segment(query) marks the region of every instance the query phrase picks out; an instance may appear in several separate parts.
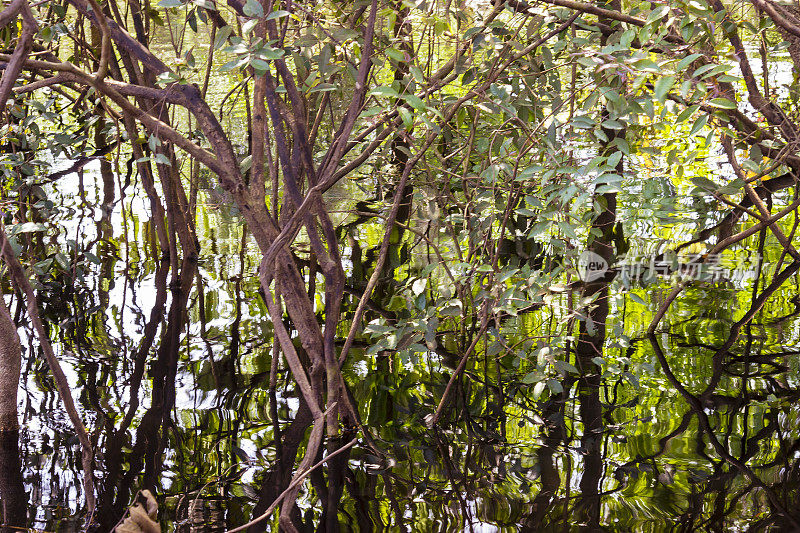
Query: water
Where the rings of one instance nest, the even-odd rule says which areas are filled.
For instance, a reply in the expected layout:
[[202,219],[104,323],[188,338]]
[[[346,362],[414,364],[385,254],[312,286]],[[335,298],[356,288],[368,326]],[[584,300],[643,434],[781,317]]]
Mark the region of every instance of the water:
[[[578,324],[586,314],[574,265],[561,260],[587,241],[585,227],[575,236],[528,238],[527,231],[542,220],[522,220],[513,250],[499,259],[505,278],[489,288],[520,304],[497,310],[436,426],[428,427],[452,374],[480,330],[479,306],[473,303],[482,274],[466,287],[450,282],[482,260],[483,237],[457,253],[448,229],[464,220],[464,211],[437,203],[436,180],[415,184],[415,209],[403,245],[394,247],[389,262],[393,275],[380,281],[362,322],[380,326],[406,320],[408,331],[359,335],[342,371],[364,430],[348,419],[330,450],[356,439],[356,445],[309,476],[300,488],[293,519],[301,531],[336,522],[342,531],[746,531],[790,531],[800,492],[800,368],[800,292],[796,267],[770,234],[759,234],[721,255],[716,276],[689,275],[691,254],[709,251],[699,244],[673,259],[666,276],[649,277],[640,269],[721,218],[719,206],[675,172],[662,150],[675,132],[661,132],[626,161],[618,212],[630,250],[624,264],[609,265],[621,272],[636,267],[629,281],[619,273],[609,287],[609,309],[598,375],[577,370]],[[282,358],[277,362],[273,389],[274,329],[260,295],[257,271],[261,255],[229,198],[204,174],[195,219],[200,252],[184,304],[158,251],[148,200],[136,181],[118,191],[111,209],[102,210],[103,180],[96,160],[41,191],[53,205],[43,218],[48,231],[24,235],[30,264],[52,257],[52,264],[38,264],[37,289],[50,335],[95,448],[97,508],[93,530],[110,531],[144,488],[154,491],[163,531],[222,531],[243,525],[263,512],[281,492],[305,450],[311,418]],[[28,526],[41,531],[80,531],[88,525],[78,439],[58,399],[50,373],[17,298],[4,290],[25,348],[19,401],[20,439],[0,438],[0,480],[7,488],[6,513],[19,512]],[[346,338],[358,299],[375,264],[389,205],[375,193],[386,174],[378,164],[373,172],[349,178],[327,193],[326,202],[336,225],[347,279],[336,349]],[[699,176],[731,173],[719,156],[694,139],[685,144],[697,157],[685,167]],[[473,230],[502,208],[489,193],[475,190]],[[302,234],[294,248],[306,282],[320,287],[323,278],[309,269],[309,246]],[[244,106],[240,99],[225,113],[227,126],[244,140]],[[679,294],[650,335],[648,328],[675,286],[694,278]],[[572,162],[556,161],[574,170],[574,186],[588,188],[596,175]],[[569,147],[577,162],[586,163],[594,156],[577,134]],[[216,111],[231,87],[212,84],[209,97]],[[791,74],[785,63],[774,61],[776,83]],[[793,200],[787,191],[774,195],[774,211]],[[277,530],[276,516],[251,530]],[[317,291],[314,311],[324,312],[324,297]],[[589,193],[564,200],[589,205]],[[203,64],[203,46],[196,46],[197,62]],[[563,217],[544,222],[550,231]],[[791,235],[792,219],[780,224]],[[335,480],[342,497],[331,497]],[[219,53],[215,67],[230,59]],[[457,295],[462,307],[447,305]],[[324,507],[330,497],[335,517]]]
[[[600,524],[612,530],[662,531],[668,527],[719,527],[729,530],[777,526],[776,501],[789,507],[796,495],[800,334],[797,273],[775,287],[729,348],[718,353],[738,321],[775,278],[779,249],[768,245],[758,278],[694,284],[685,290],[668,311],[653,339],[645,333],[651,318],[676,280],[663,278],[636,285],[627,294],[613,289],[602,378],[593,394],[571,373],[556,378],[564,392],[536,399],[537,385],[523,383],[508,372],[531,365],[531,352],[546,362],[542,343],[568,316],[570,292],[553,294],[548,308],[509,320],[523,349],[485,356],[456,390],[454,406],[437,429],[427,429],[423,418],[434,410],[453,365],[446,351],[404,361],[383,353],[371,357],[357,350],[344,373],[368,429],[390,461],[376,457],[363,438],[340,466],[345,487],[337,518],[344,528],[467,531],[568,530]],[[174,378],[175,409],[163,414],[152,403],[154,366],[173,302],[168,293],[154,322],[158,327],[139,388],[131,390],[136,357],[160,292],[170,292],[142,238],[148,213],[134,192],[104,220],[99,212],[55,221],[63,235],[77,235],[82,247],[106,224],[104,237],[92,248],[101,261],[75,282],[75,298],[62,310],[52,307],[52,336],[86,424],[96,442],[100,519],[113,526],[143,483],[155,482],[161,522],[167,531],[221,530],[242,524],[273,497],[263,481],[277,464],[268,382],[272,353],[271,326],[256,290],[258,256],[237,215],[203,202],[197,217],[202,252],[196,281],[188,300],[188,327],[181,332]],[[19,452],[30,526],[45,531],[77,531],[85,520],[78,445],[28,331],[22,327],[26,352],[19,400],[23,423]],[[300,409],[293,387],[280,386],[275,397],[283,447],[292,446],[291,423]],[[296,502],[307,524],[319,521],[320,506],[311,480]],[[355,234],[365,253],[376,244],[369,236],[376,219],[366,219]],[[147,433],[145,419],[154,414],[167,420],[166,430]],[[88,191],[99,186],[99,173],[90,165],[81,177]],[[79,211],[79,200],[51,191],[55,203]],[[126,431],[118,431],[134,395],[139,400]],[[589,431],[585,419],[591,411],[602,414]],[[423,264],[428,256],[417,250],[411,257]],[[461,341],[452,337],[449,346],[458,351]],[[284,384],[286,369],[281,365],[278,378]],[[679,391],[667,371],[685,388]]]

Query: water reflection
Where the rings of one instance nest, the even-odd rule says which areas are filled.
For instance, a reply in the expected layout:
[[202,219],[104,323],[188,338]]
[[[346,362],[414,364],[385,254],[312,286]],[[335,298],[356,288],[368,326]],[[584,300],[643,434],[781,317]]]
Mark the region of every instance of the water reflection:
[[[584,297],[600,296],[589,321],[575,327],[579,335],[564,350],[579,372],[566,372],[545,392],[518,380],[513,352],[482,357],[456,385],[451,411],[437,428],[429,429],[423,419],[434,411],[467,339],[446,331],[436,337],[436,352],[418,360],[403,360],[389,350],[366,356],[367,340],[360,340],[344,372],[352,401],[361,411],[332,451],[357,436],[360,423],[370,436],[307,477],[291,517],[299,531],[375,531],[662,530],[667,523],[680,530],[795,530],[800,486],[797,373],[800,350],[798,267],[767,247],[761,250],[773,267],[749,283],[697,282],[684,288],[652,333],[646,329],[675,285],[668,279],[629,288],[638,298],[623,294],[616,280],[558,295],[564,308]],[[159,514],[165,531],[222,531],[260,516],[290,483],[297,458],[304,452],[312,417],[281,362],[273,359],[272,328],[258,292],[257,258],[236,214],[198,204],[198,254],[183,253],[178,264],[153,252],[156,234],[143,198],[116,198],[102,187],[102,172],[87,172],[83,184],[117,207],[80,226],[85,234],[76,249],[96,255],[98,262],[86,262],[84,279],[60,278],[61,292],[40,291],[51,327],[97,448],[98,498],[95,530],[110,531],[141,488],[158,496]],[[58,407],[51,381],[24,326],[20,330],[26,348],[20,402],[23,429],[19,435],[0,434],[0,491],[4,524],[60,531],[80,528],[84,521],[78,444]],[[371,214],[343,221],[349,245],[348,295],[344,303],[349,318],[374,258],[380,221]],[[393,300],[398,282],[388,278],[367,306],[367,318],[393,319],[406,311]],[[542,317],[535,311],[506,319],[523,338],[544,336],[565,316]],[[409,268],[424,268],[428,254],[417,263],[411,250]],[[269,530],[275,522],[250,526],[249,531]],[[313,263],[304,258],[307,276],[312,277]]]
[[3,526],[2,531],[6,533],[12,531],[16,528],[24,528],[27,523],[28,499],[23,480],[19,444],[19,431],[0,431],[0,499],[2,503],[2,512]]

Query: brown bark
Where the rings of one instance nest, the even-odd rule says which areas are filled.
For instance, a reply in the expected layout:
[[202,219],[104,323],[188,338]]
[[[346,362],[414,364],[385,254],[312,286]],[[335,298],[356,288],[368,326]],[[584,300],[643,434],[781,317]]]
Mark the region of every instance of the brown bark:
[[38,26],[27,2],[15,2],[0,14],[1,27],[15,18],[17,13],[22,14],[22,31],[13,54],[9,58],[6,67],[0,80],[0,108],[5,108],[6,102],[11,94],[13,87],[24,67],[26,58],[31,48],[33,37],[38,30]]
[[[576,346],[576,366],[579,372],[578,382],[579,408],[583,429],[581,444],[583,455],[583,472],[580,482],[581,496],[576,505],[577,515],[583,526],[590,531],[599,530],[601,503],[599,492],[603,468],[602,448],[603,420],[603,407],[600,400],[601,369],[593,360],[598,357],[602,357],[606,338],[606,324],[609,313],[609,280],[602,278],[585,283],[580,300],[594,302],[585,309],[586,318],[580,321],[579,336]],[[599,230],[600,236],[590,240],[587,249],[603,258],[608,265],[614,264],[615,255],[613,233],[616,221],[617,196],[615,192],[608,192],[601,195],[595,194],[595,204],[600,206],[601,211],[595,217],[591,228]],[[617,150],[612,143],[618,136],[624,139],[626,129],[620,131],[602,128],[607,140],[603,145],[602,154],[608,156]],[[607,5],[617,12],[621,5],[620,0],[613,0]],[[622,157],[617,164],[616,172],[621,175],[625,169]],[[599,21],[610,25],[613,21],[601,15]],[[611,115],[606,107],[601,113],[604,120]],[[606,46],[608,37],[604,34],[601,38],[601,44]]]
[[0,432],[9,431],[14,431],[18,429],[17,406],[17,392],[19,384],[21,363],[21,349],[19,337],[16,328],[4,303],[0,302]]
[[2,500],[2,522],[5,527],[0,528],[0,532],[5,533],[18,532],[27,526],[27,496],[24,489],[19,444],[19,433],[16,429],[12,431],[0,431],[0,500]]

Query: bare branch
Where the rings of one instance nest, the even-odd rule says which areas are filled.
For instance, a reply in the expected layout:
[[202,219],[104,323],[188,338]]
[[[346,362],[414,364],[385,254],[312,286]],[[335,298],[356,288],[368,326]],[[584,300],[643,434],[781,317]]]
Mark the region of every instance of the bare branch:
[[27,6],[27,0],[13,0],[0,14],[0,28],[4,27],[14,20],[21,10],[25,4]]
[[[38,30],[38,26],[26,1],[23,1],[19,7],[19,11],[22,16],[22,31],[13,54],[7,58],[8,63],[0,81],[0,108],[5,108],[5,105],[12,92],[13,87],[17,80],[20,73],[24,67],[26,57],[31,47],[33,37]],[[0,14],[0,21],[4,18]]]
[[785,11],[782,6],[773,3],[769,0],[751,0],[754,5],[766,12],[775,23],[796,37],[800,39],[800,26],[797,25]]

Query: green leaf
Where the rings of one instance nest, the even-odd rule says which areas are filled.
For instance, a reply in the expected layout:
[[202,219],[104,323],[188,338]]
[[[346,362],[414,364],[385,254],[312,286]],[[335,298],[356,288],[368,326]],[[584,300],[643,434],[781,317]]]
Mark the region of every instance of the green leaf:
[[707,64],[700,67],[699,67],[692,73],[692,77],[696,78],[700,78],[702,75],[715,68],[718,65],[712,64]]
[[89,261],[95,264],[101,264],[101,260],[94,254],[90,252],[86,251],[82,253]]
[[656,73],[660,72],[660,67],[653,61],[650,59],[644,58],[636,61],[634,64],[637,69],[640,70],[648,71]]
[[68,256],[60,252],[55,254],[55,260],[58,266],[63,270],[70,270],[71,264]]
[[490,344],[486,350],[486,355],[490,357],[496,356],[504,350],[503,344],[499,341],[495,341]]
[[613,168],[617,167],[623,155],[621,151],[616,151],[609,156],[607,160],[607,165]]
[[579,374],[578,369],[573,365],[565,361],[557,360],[553,362],[553,366],[561,373],[564,374],[571,373],[575,374]]
[[425,289],[427,285],[427,279],[419,279],[415,280],[412,284],[411,291],[415,296],[421,294]]
[[403,107],[399,107],[398,112],[403,122],[406,129],[410,131],[413,127],[414,120],[413,115],[407,108]]
[[714,65],[713,68],[704,73],[701,79],[704,79],[726,72],[732,68],[730,65]]
[[333,91],[337,89],[337,86],[329,83],[321,83],[306,91],[310,94],[318,92],[322,92]]
[[699,109],[699,105],[695,105],[688,107],[678,114],[675,122],[678,123],[685,121]]
[[244,5],[242,9],[245,15],[254,18],[262,18],[264,15],[263,7],[259,1],[255,0],[247,0]]
[[626,140],[622,137],[616,137],[609,145],[609,147],[617,147],[619,151],[621,151],[625,155],[630,155],[630,146]]
[[417,110],[424,110],[425,106],[425,102],[417,96],[412,94],[403,94],[399,96]]
[[602,122],[601,125],[603,128],[615,130],[621,130],[625,128],[625,125],[619,121],[611,119],[609,119]]
[[394,332],[396,328],[389,326],[384,325],[376,322],[370,322],[364,329],[365,334],[379,335],[383,335]]
[[266,61],[259,59],[253,59],[250,64],[254,70],[257,75],[263,75],[267,73],[269,69],[269,65]]
[[705,127],[708,121],[708,115],[702,115],[696,119],[690,132],[689,135],[691,137]]
[[664,76],[660,78],[655,82],[654,87],[654,94],[656,98],[662,103],[664,103],[667,94],[674,84],[675,80],[675,76],[669,75],[671,76]]
[[631,292],[629,293],[628,293],[632,300],[637,303],[643,305],[647,305],[645,301],[639,296],[635,293]]
[[180,0],[161,0],[158,4],[159,7],[169,8],[180,7],[184,5],[184,3]]
[[502,283],[507,280],[514,276],[519,270],[518,268],[512,268],[501,271],[500,275],[498,279],[498,283]]
[[563,387],[559,381],[551,378],[547,380],[547,386],[553,394],[559,394],[563,392]]
[[291,13],[287,11],[283,10],[277,10],[279,11],[274,11],[269,14],[266,18],[267,21],[273,20],[287,16],[289,16]]
[[224,72],[229,71],[240,66],[247,62],[240,59],[235,59],[228,62],[219,67],[219,71]]
[[156,84],[161,85],[166,85],[178,81],[179,77],[174,73],[170,71],[165,71],[158,75],[156,80]]
[[398,95],[397,91],[391,87],[387,86],[379,86],[374,88],[369,91],[369,95],[381,96],[386,97],[397,97]]
[[680,90],[680,94],[684,99],[688,99],[691,91],[693,87],[692,82],[689,80],[685,80],[681,85]]
[[217,29],[213,45],[214,49],[220,49],[225,43],[232,32],[231,26],[227,25]]
[[666,5],[660,5],[652,10],[649,14],[647,18],[647,22],[654,22],[662,18],[669,13],[669,7]]
[[584,115],[580,115],[573,118],[571,125],[576,129],[592,129],[596,124],[594,120],[590,117]]
[[736,104],[730,100],[725,98],[715,98],[709,101],[708,104],[713,107],[723,109],[736,109]]
[[575,232],[573,226],[568,222],[560,221],[556,224],[562,231],[565,235],[575,240],[579,240],[579,238]]
[[411,65],[409,69],[415,81],[419,83],[424,83],[426,79],[419,67]]
[[280,48],[274,48],[266,46],[256,52],[257,56],[265,60],[275,60],[279,59],[285,55],[285,51]]
[[39,276],[44,276],[51,268],[53,264],[54,260],[53,258],[49,258],[37,263],[33,265],[34,272]]
[[462,316],[463,312],[462,313],[463,308],[460,300],[451,300],[447,305],[440,310],[439,314],[442,316]]
[[387,48],[385,51],[386,55],[392,59],[399,62],[405,62],[405,57],[403,53],[393,48]]
[[31,222],[24,222],[26,223],[17,224],[10,227],[9,234],[12,235],[16,235],[22,233],[26,233],[46,231],[48,229],[44,224]]
[[476,67],[472,67],[468,69],[463,75],[461,81],[462,85],[466,85],[470,83],[475,80],[475,76],[477,71]]
[[623,375],[624,378],[631,383],[634,387],[638,389],[640,385],[638,379],[635,375],[630,372],[624,372]]
[[242,35],[247,35],[252,32],[252,31],[258,23],[259,21],[256,19],[252,19],[245,22],[242,26]]
[[695,53],[689,55],[682,59],[678,62],[675,68],[676,72],[682,71],[688,67],[694,61],[703,55],[699,53]]
[[240,164],[240,172],[244,173],[248,171],[251,167],[252,163],[252,155],[249,155],[243,159]]
[[[726,194],[738,194],[741,190],[744,185],[744,181],[738,178],[737,178],[717,189],[719,193]],[[752,164],[752,161],[746,160],[741,165],[746,168],[748,162]],[[760,172],[760,168],[757,167],[751,171],[755,173]]]
[[692,183],[697,186],[706,190],[713,191],[717,189],[717,184],[709,179],[702,176],[698,176],[691,179]]
[[541,372],[537,371],[532,371],[523,376],[521,380],[523,384],[529,384],[541,382],[544,377]]

